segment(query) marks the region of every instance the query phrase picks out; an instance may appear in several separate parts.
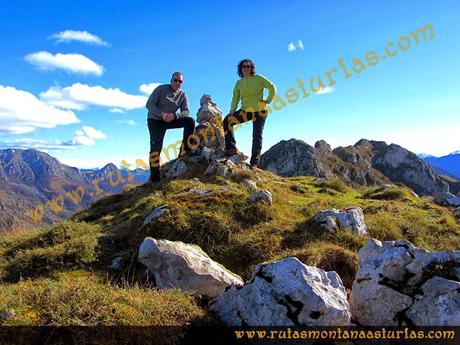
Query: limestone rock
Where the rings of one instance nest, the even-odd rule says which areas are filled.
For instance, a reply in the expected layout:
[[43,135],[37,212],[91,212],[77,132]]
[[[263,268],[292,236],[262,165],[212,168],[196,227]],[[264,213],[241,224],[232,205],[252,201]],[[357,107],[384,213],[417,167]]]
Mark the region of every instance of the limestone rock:
[[211,194],[212,190],[210,189],[202,189],[196,186],[192,188],[188,191],[189,194],[200,195],[207,195]]
[[115,270],[119,270],[121,267],[122,257],[117,257],[113,259],[109,267],[110,269]]
[[236,166],[233,162],[227,159],[218,159],[212,161],[207,168],[204,174],[205,176],[216,175],[220,176],[224,176],[224,177],[230,174],[232,169]]
[[452,251],[430,252],[416,247],[407,241],[391,241],[381,242],[371,238],[359,252],[359,265],[350,297],[350,305],[353,318],[359,324],[367,326],[392,326],[413,324],[417,326],[428,325],[434,326],[459,324],[460,307],[459,305],[460,297],[458,268],[460,267],[460,251]]
[[156,208],[145,218],[143,223],[141,227],[143,227],[148,224],[152,222],[154,220],[162,216],[164,213],[166,209],[166,205],[163,205]]
[[460,325],[460,282],[454,281],[439,277],[433,277],[426,282],[421,288],[423,294],[415,295],[415,301],[406,313],[410,320],[419,326],[431,326],[429,325],[445,326]]
[[5,310],[0,310],[0,321],[6,321],[10,319],[15,317],[17,315],[15,311],[12,309],[3,309]]
[[439,194],[435,199],[435,202],[442,205],[455,206],[460,206],[460,197],[454,195],[454,194],[447,192]]
[[168,178],[177,178],[183,175],[187,170],[187,166],[185,162],[180,158],[177,158],[171,165],[169,169],[165,172],[165,176]]
[[249,179],[246,179],[243,181],[243,185],[249,190],[254,190],[258,187],[257,186],[256,182]]
[[350,324],[349,306],[346,297],[346,291],[338,275],[334,272],[327,272],[321,269],[305,265],[296,258],[291,257],[282,260],[257,265],[251,279],[242,287],[232,287],[210,303],[210,310],[214,311],[227,325],[234,326],[246,325],[251,326],[343,326]]
[[364,220],[364,215],[362,209],[359,207],[349,207],[344,211],[333,209],[326,210],[318,212],[313,218],[319,223],[328,231],[332,233],[340,229],[348,230],[360,236],[364,236],[367,235],[367,227]]
[[249,201],[252,202],[262,201],[267,203],[272,204],[272,197],[271,193],[267,190],[260,190],[252,193],[249,197]]
[[223,266],[212,260],[199,246],[165,240],[157,240],[150,237],[146,237],[139,248],[138,260],[146,266],[154,277],[156,284],[159,289],[179,288],[184,291],[196,296],[203,296],[207,298],[214,298],[223,292],[226,287],[230,285],[243,285],[241,278],[228,270]]
[[[224,130],[222,124],[222,111],[217,106],[210,95],[204,94],[200,100],[200,107],[197,113],[197,119],[198,125],[195,130],[195,133],[200,139],[199,147],[203,149],[209,149],[215,155],[222,155],[224,151],[225,145]],[[207,157],[206,160],[208,160],[212,157]]]
[[414,190],[417,195],[436,195],[449,190],[449,186],[441,177],[436,174],[431,166],[413,153],[395,144],[388,145],[384,142],[366,140],[362,139],[352,146],[338,147],[331,151],[329,145],[323,141],[316,142],[315,148],[300,140],[291,139],[287,141],[282,141],[272,147],[261,156],[260,167],[282,176],[300,176],[304,175],[324,178],[337,177],[347,182],[362,185],[386,184],[392,182],[402,183]]

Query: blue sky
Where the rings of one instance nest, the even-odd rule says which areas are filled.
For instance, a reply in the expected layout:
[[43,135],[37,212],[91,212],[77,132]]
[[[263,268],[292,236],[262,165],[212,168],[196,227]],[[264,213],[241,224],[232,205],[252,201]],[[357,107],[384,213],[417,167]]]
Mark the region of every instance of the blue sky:
[[[149,148],[145,103],[149,90],[156,84],[169,82],[172,71],[181,70],[184,74],[183,89],[187,92],[193,117],[197,112],[201,95],[208,92],[226,115],[229,110],[233,86],[237,80],[236,63],[247,56],[255,61],[257,72],[272,80],[278,88],[278,95],[286,101],[285,91],[296,86],[297,77],[308,85],[310,79],[320,75],[326,85],[325,72],[337,67],[335,84],[272,113],[265,125],[263,152],[282,139],[298,138],[312,145],[322,138],[334,146],[352,145],[361,138],[397,143],[415,152],[443,155],[460,149],[458,134],[460,130],[460,85],[460,38],[459,32],[460,5],[459,1],[387,1],[383,4],[375,1],[246,1],[242,2],[140,1],[123,2],[111,1],[50,1],[42,2],[17,1],[1,3],[0,15],[0,147],[36,148],[44,150],[65,163],[80,167],[97,167],[111,161],[119,166],[121,158],[131,162],[138,158],[147,161]],[[250,153],[252,124],[239,128],[236,135],[239,150]],[[398,53],[369,67],[364,56],[373,49],[379,57],[385,55],[386,43],[395,42],[391,49]],[[338,64],[339,58],[343,58],[347,69],[352,70],[354,57],[360,59],[366,68],[346,79]],[[435,37],[415,43],[411,33],[428,24],[432,25]],[[180,139],[182,130],[170,130],[165,137],[165,146]],[[406,52],[398,48],[400,37],[405,35],[412,41]]]

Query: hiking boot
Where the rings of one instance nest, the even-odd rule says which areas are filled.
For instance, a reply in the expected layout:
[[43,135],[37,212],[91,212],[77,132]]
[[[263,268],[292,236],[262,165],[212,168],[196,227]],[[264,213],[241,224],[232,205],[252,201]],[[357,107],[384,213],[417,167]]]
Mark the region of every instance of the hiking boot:
[[252,164],[251,163],[250,168],[252,171],[257,171],[261,169],[258,168],[258,164]]

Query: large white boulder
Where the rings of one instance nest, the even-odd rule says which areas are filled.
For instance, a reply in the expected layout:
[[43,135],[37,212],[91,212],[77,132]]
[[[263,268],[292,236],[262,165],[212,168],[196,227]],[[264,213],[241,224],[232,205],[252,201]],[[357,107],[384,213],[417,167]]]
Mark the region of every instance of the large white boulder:
[[367,235],[367,227],[364,220],[364,215],[362,210],[360,207],[356,207],[352,206],[343,211],[342,210],[330,209],[318,212],[314,217],[314,220],[317,222],[329,232],[333,233],[340,229],[347,230],[351,232],[360,236],[364,236]]
[[210,310],[215,312],[223,322],[231,326],[313,326],[317,325],[332,326],[344,326],[350,324],[350,314],[345,289],[339,276],[334,272],[327,272],[321,269],[303,264],[297,258],[291,257],[282,260],[257,265],[251,279],[242,287],[232,287],[210,303]]
[[352,288],[350,299],[350,306],[353,319],[359,324],[367,326],[428,325],[434,326],[459,324],[460,310],[460,296],[458,267],[460,267],[460,251],[452,251],[430,252],[414,246],[409,241],[391,241],[381,242],[371,238],[359,252],[358,270]]
[[202,296],[208,298],[214,298],[223,292],[228,285],[243,285],[241,278],[210,258],[199,246],[166,240],[157,240],[147,236],[139,247],[138,261],[147,266],[155,279],[156,286],[160,289],[178,288],[195,296]]

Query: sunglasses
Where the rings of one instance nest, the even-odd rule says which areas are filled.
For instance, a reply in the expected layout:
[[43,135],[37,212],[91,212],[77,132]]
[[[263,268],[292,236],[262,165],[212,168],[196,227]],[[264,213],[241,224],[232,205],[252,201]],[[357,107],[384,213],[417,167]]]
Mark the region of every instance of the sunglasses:
[[177,84],[177,82],[181,84],[183,83],[183,80],[180,80],[175,78],[174,77],[173,82],[176,82]]
[[250,68],[253,66],[249,65],[242,65],[242,68]]

